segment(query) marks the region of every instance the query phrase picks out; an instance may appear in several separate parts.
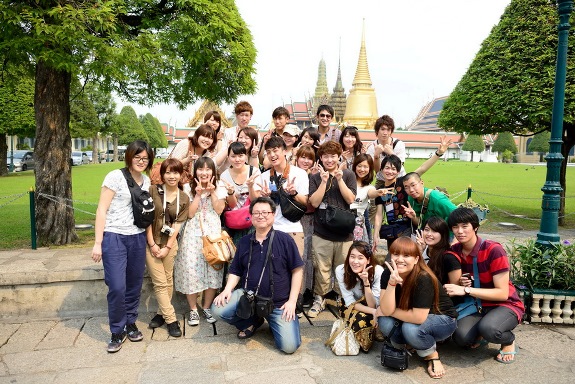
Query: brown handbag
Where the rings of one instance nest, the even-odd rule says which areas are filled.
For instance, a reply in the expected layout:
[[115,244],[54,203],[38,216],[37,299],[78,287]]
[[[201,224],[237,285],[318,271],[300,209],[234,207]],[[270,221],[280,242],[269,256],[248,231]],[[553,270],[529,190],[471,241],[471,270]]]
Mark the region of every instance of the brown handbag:
[[231,261],[236,251],[236,247],[228,233],[223,229],[219,235],[204,235],[202,220],[200,216],[200,227],[202,234],[202,241],[203,245],[202,252],[208,264],[218,271],[222,269],[226,263]]

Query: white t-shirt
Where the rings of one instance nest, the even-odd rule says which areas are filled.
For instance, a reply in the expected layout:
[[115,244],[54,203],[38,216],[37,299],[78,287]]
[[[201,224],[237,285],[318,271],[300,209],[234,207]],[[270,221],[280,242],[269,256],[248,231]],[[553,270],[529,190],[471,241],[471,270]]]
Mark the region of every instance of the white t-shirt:
[[[126,180],[121,169],[111,171],[107,174],[101,186],[106,187],[115,192],[115,194],[111,202],[106,215],[106,220],[104,230],[106,232],[111,232],[123,235],[133,235],[146,231],[144,229],[137,227],[134,223],[132,204],[130,191]],[[150,183],[150,178],[142,173],[143,179],[143,185],[140,187],[144,190],[149,191]]]
[[[357,283],[351,290],[347,290],[344,280],[344,265],[342,264],[336,267],[335,272],[336,278],[338,283],[346,306],[350,305],[361,298],[364,294],[362,290],[362,282],[360,279]],[[376,307],[379,306],[381,289],[380,282],[383,271],[383,267],[376,264],[374,272],[374,279],[371,285],[371,290],[376,303]]]
[[[296,190],[299,195],[309,195],[309,180],[307,172],[295,166],[291,165],[288,177],[291,181],[295,176],[294,183]],[[273,227],[274,229],[289,233],[292,232],[303,232],[303,228],[300,222],[291,222],[282,215],[281,208],[278,204],[276,210],[276,214]],[[269,185],[270,181],[270,170],[266,170],[262,175],[262,185]],[[287,184],[285,180],[283,187],[285,188]]]
[[[236,196],[237,200],[237,205],[232,209],[235,210],[241,208],[244,206],[249,196],[249,188],[245,182],[240,185],[236,184],[232,177],[230,172],[230,168],[228,168],[220,175],[220,180],[224,180],[230,184],[234,186]],[[260,175],[260,171],[258,167],[252,167],[252,175]],[[259,185],[259,177],[254,184],[254,190],[261,190],[261,187]],[[249,170],[248,173],[249,176]]]
[[376,188],[372,185],[367,185],[360,188],[358,185],[357,190],[356,197],[353,203],[350,204],[350,209],[357,209],[357,216],[363,216],[363,215],[369,204],[368,194],[369,190]]
[[[405,143],[402,141],[397,139],[393,139],[393,142],[397,142],[394,148],[393,147],[394,154],[400,158],[402,163],[402,167],[397,176],[398,178],[403,176],[406,174],[405,169],[403,164],[406,158],[406,152]],[[379,144],[377,139],[372,143],[368,147],[365,153],[371,155],[374,159],[375,147]],[[376,175],[377,180],[385,180],[383,175],[380,170],[376,170],[377,174]],[[385,153],[382,152],[380,155],[380,162],[385,157]]]

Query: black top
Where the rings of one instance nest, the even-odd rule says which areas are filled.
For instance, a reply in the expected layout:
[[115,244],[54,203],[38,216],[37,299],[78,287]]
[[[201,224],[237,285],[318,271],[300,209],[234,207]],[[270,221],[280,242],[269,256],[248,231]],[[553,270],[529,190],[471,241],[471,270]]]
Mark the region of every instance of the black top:
[[[455,318],[459,316],[450,298],[447,294],[443,286],[439,283],[439,301],[438,305],[439,309],[439,313],[433,308],[433,300],[434,296],[433,292],[433,283],[430,276],[422,273],[418,278],[412,296],[412,308],[429,308],[431,314],[439,314],[446,315]],[[386,290],[390,275],[390,271],[386,268],[381,277],[381,289]],[[399,302],[401,297],[401,285],[398,284],[395,289],[396,298],[396,306]]]

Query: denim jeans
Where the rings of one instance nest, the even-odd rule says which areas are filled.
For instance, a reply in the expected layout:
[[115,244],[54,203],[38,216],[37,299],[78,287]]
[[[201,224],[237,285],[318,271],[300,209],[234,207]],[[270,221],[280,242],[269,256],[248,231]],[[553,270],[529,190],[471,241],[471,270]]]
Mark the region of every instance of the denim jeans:
[[[287,322],[281,318],[283,310],[276,308],[270,315],[266,317],[277,348],[288,354],[294,353],[298,349],[301,344],[300,326],[297,316],[294,320]],[[244,289],[236,289],[232,294],[228,303],[221,308],[212,304],[211,309],[213,316],[222,320],[234,326],[239,330],[244,330],[257,323],[260,318],[255,315],[248,319],[242,319],[236,315],[236,309],[240,298],[244,293]]]
[[511,332],[518,324],[518,319],[516,313],[509,308],[504,306],[498,306],[494,307],[483,307],[483,314],[477,313],[463,318],[458,321],[458,326],[453,336],[454,342],[460,346],[466,347],[474,343],[479,336],[481,336],[490,343],[500,344],[504,346],[511,345],[515,339],[515,335]]
[[[395,331],[391,339],[393,345],[398,347],[407,343],[414,348],[419,356],[424,357],[431,355],[436,349],[436,341],[441,341],[447,339],[455,330],[457,326],[456,319],[446,315],[441,315],[429,314],[426,320],[421,324],[415,324],[404,322]],[[384,335],[388,336],[392,329],[396,319],[392,317],[383,316],[378,318],[378,325]]]
[[145,266],[146,252],[146,239],[145,232],[133,235],[122,235],[110,232],[104,232],[102,244],[102,260],[104,271],[104,279],[108,289],[107,300],[110,331],[117,334],[123,332],[126,325],[136,322]]

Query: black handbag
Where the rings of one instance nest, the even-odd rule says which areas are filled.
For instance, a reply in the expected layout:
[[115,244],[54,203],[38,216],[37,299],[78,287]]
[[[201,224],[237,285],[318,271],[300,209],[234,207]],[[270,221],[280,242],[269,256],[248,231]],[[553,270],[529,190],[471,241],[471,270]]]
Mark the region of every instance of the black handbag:
[[402,222],[398,223],[386,224],[381,226],[379,234],[379,238],[383,240],[384,239],[392,240],[396,239],[409,229],[412,229],[409,223]]
[[[270,259],[275,232],[273,228],[269,238],[268,248],[266,254],[266,258],[258,283],[258,285],[255,292],[247,289],[247,285],[253,249],[252,243],[250,241],[250,246],[248,264],[244,287],[244,293],[240,298],[236,310],[236,315],[243,319],[248,319],[255,315],[259,317],[267,317],[274,311],[273,294],[273,264],[271,259]],[[258,294],[262,279],[268,262],[270,263],[270,268],[271,298],[256,295]]]
[[394,325],[389,335],[384,342],[381,353],[381,364],[386,367],[402,371],[408,368],[408,361],[409,355],[408,351],[404,348],[395,348],[391,343],[391,338],[396,329],[399,327],[399,322],[395,321]]
[[279,202],[281,210],[282,215],[287,219],[292,222],[299,222],[307,210],[307,204],[302,204],[296,200],[283,189],[283,187],[280,187],[279,192]]
[[323,224],[325,224],[331,230],[335,233],[341,235],[348,235],[352,233],[355,227],[355,221],[356,215],[352,211],[343,209],[333,206],[329,205],[325,210],[325,216]]

